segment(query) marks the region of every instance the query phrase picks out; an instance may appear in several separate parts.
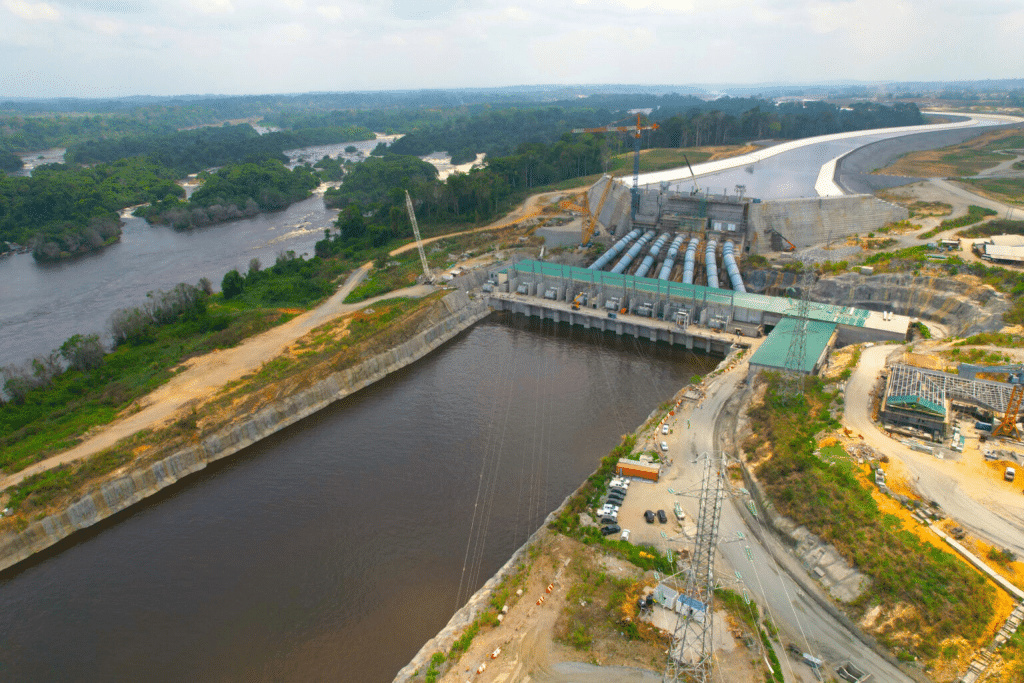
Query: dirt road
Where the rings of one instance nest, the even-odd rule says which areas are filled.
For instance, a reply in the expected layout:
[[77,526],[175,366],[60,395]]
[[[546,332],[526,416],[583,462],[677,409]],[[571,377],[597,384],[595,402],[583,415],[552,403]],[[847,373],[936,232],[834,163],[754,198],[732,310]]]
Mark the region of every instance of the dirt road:
[[[184,364],[187,369],[139,401],[142,409],[100,428],[73,448],[41,461],[21,471],[0,479],[0,490],[18,484],[25,478],[63,464],[90,456],[114,445],[118,441],[144,429],[150,429],[172,422],[181,410],[213,395],[217,389],[234,380],[256,371],[266,362],[281,354],[291,344],[315,328],[337,317],[370,305],[379,300],[400,297],[421,297],[435,290],[428,286],[416,286],[394,291],[356,304],[344,304],[345,297],[372,271],[372,263],[366,263],[352,273],[341,288],[321,305],[282,325],[248,339],[235,348],[218,351],[191,359]],[[425,244],[455,236],[507,227],[536,214],[548,199],[570,192],[566,190],[533,195],[509,215],[487,226],[426,239]],[[388,252],[395,255],[415,248],[415,241]]]
[[433,287],[417,286],[394,291],[356,304],[343,304],[350,291],[369,273],[369,263],[355,271],[341,288],[320,306],[299,316],[284,324],[245,340],[237,347],[217,351],[191,359],[184,364],[187,369],[142,399],[142,409],[134,414],[117,419],[73,448],[37,463],[0,481],[0,490],[16,484],[25,478],[56,466],[92,455],[141,430],[154,428],[173,421],[181,410],[196,402],[210,397],[221,387],[229,382],[256,371],[266,362],[283,353],[288,346],[315,328],[337,317],[354,311],[384,299],[400,297],[421,297],[433,291]]
[[1009,548],[1019,556],[1024,555],[1024,498],[1017,488],[1005,484],[988,469],[971,462],[965,453],[961,461],[940,460],[931,455],[920,453],[887,436],[870,420],[869,395],[888,354],[894,350],[892,346],[877,346],[864,351],[845,391],[844,424],[864,437],[864,442],[880,453],[895,459],[909,472],[910,484],[926,499],[936,501],[950,517],[979,537],[1002,547]]

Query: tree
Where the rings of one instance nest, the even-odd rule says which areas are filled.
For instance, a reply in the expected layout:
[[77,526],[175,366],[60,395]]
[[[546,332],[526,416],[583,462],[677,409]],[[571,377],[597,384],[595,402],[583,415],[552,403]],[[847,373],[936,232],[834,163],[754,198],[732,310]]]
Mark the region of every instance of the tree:
[[96,368],[102,365],[105,350],[97,334],[85,335],[75,334],[64,342],[59,349],[60,355],[67,361],[70,368],[83,372]]
[[233,269],[225,274],[221,284],[221,291],[226,299],[231,299],[241,294],[244,288],[244,278],[237,270]]

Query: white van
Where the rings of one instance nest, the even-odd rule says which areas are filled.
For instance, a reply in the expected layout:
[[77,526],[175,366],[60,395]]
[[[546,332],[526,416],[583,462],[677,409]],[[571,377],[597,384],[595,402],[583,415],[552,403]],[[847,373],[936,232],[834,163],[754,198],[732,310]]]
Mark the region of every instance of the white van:
[[664,453],[668,451],[668,447],[667,442],[663,441],[662,441],[660,445],[661,449]]
[[1012,467],[1007,467],[1004,473],[1004,480],[1008,482],[1013,482],[1015,478],[1015,469]]

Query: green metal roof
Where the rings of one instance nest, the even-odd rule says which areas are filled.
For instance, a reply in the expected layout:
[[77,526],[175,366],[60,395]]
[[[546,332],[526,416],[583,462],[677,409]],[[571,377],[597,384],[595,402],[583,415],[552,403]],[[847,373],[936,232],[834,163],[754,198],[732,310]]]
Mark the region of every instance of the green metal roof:
[[[779,369],[785,369],[787,360],[798,323],[796,319],[787,317],[782,319],[765,339],[750,360],[750,364]],[[806,337],[804,357],[800,361],[798,370],[807,373],[813,372],[815,364],[828,344],[837,327],[836,323],[808,320],[806,324]]]
[[[576,281],[636,290],[644,293],[686,300],[694,300],[727,306],[735,306],[787,316],[797,316],[799,301],[784,297],[778,297],[684,284],[651,278],[611,273],[584,268],[529,260],[525,260],[515,264],[514,269],[523,274],[535,273],[547,277],[566,277]],[[867,310],[821,303],[808,302],[808,319],[856,327],[864,327],[869,314]]]
[[887,405],[906,408],[923,412],[928,412],[940,416],[945,416],[946,412],[944,407],[926,399],[916,396],[891,396],[886,401]]

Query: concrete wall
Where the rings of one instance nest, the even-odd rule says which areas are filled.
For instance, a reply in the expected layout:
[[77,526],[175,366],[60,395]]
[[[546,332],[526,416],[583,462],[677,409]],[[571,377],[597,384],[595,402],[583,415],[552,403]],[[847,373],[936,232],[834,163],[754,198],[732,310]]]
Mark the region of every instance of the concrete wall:
[[904,220],[909,216],[906,209],[868,195],[855,195],[840,197],[780,200],[751,204],[749,210],[748,244],[755,253],[767,253],[770,249],[770,234],[772,230],[778,231],[794,244],[798,249],[853,235],[874,231],[888,223]]
[[220,459],[235,453],[258,441],[375,382],[423,357],[489,314],[490,310],[483,300],[470,300],[464,291],[456,291],[443,298],[444,312],[426,329],[408,341],[348,369],[331,375],[308,389],[268,406],[243,423],[209,437],[199,444],[182,450],[160,461],[140,467],[120,477],[104,483],[72,503],[64,511],[32,523],[23,532],[9,533],[0,538],[0,570],[5,569],[69,536],[118,512]]
[[591,211],[596,211],[602,195],[608,182],[614,183],[606,198],[598,219],[601,228],[602,236],[606,237],[610,234],[615,237],[620,237],[630,230],[631,197],[629,189],[622,179],[614,180],[606,176],[599,180],[588,192],[588,200]]

